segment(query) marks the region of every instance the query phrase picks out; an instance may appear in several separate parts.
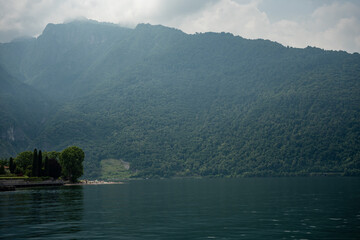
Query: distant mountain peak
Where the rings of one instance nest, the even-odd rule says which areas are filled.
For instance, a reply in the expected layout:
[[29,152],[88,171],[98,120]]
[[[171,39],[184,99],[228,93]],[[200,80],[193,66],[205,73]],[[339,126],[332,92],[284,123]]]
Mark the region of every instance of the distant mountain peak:
[[174,28],[161,25],[154,25],[147,23],[139,23],[135,28],[135,30],[139,30],[146,31],[150,30],[153,31],[171,31],[180,33],[185,34],[181,30]]
[[48,23],[43,32],[44,33],[55,28],[64,27],[79,27],[92,26],[107,27],[111,27],[122,28],[121,26],[113,23],[103,22],[99,22],[95,20],[87,19],[74,19],[76,20],[69,21],[62,23],[56,24],[52,23]]
[[55,41],[66,42],[77,42],[84,41],[99,42],[103,42],[110,37],[115,35],[122,31],[127,31],[131,29],[122,27],[116,24],[104,22],[99,22],[94,20],[84,19],[78,19],[76,20],[59,24],[49,23],[45,28],[42,34],[37,38],[41,39],[45,39],[49,38]]

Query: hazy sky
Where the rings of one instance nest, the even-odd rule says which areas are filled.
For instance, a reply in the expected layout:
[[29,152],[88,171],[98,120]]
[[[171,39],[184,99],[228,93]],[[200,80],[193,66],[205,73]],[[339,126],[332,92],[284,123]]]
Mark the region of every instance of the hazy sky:
[[117,23],[123,26],[133,27],[140,23],[160,24],[180,29],[187,33],[204,32],[208,31],[219,32],[229,32],[247,38],[254,39],[261,38],[276,41],[286,46],[300,47],[313,46],[325,49],[342,50],[350,52],[360,52],[360,0],[0,0],[0,42],[7,42],[17,37],[26,36],[38,36],[48,23],[60,23],[81,17],[108,22]]

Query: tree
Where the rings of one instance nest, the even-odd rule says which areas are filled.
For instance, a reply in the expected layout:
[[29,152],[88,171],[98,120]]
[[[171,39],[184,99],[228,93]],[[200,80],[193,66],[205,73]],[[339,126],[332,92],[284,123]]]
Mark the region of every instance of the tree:
[[0,164],[0,174],[5,174],[5,169],[3,164]]
[[48,176],[54,178],[54,179],[58,179],[61,175],[62,169],[60,165],[56,159],[48,159]]
[[37,149],[35,148],[33,152],[32,168],[32,176],[35,177],[37,176],[38,170],[38,158]]
[[43,151],[39,150],[38,157],[37,162],[38,160],[37,165],[37,177],[41,177],[42,175],[42,152]]
[[62,173],[65,178],[70,180],[71,182],[75,182],[83,173],[83,163],[85,155],[83,151],[83,150],[76,146],[72,146],[65,149],[61,152],[60,158],[60,162],[62,169]]
[[42,175],[46,176],[50,176],[49,173],[49,161],[48,156],[45,156],[44,169],[44,174]]
[[49,151],[51,152],[44,152],[44,156],[47,157],[49,158],[47,159],[54,159],[58,161],[60,161],[60,157],[61,153],[59,152],[53,151]]
[[14,159],[11,157],[10,156],[9,163],[9,167],[10,173],[14,173],[15,169],[16,165],[15,167]]
[[5,174],[5,167],[4,169],[5,163],[2,161],[0,161],[0,174]]
[[32,161],[33,157],[33,152],[29,151],[25,151],[17,155],[17,156],[14,160],[16,167],[14,172],[18,174],[31,174]]

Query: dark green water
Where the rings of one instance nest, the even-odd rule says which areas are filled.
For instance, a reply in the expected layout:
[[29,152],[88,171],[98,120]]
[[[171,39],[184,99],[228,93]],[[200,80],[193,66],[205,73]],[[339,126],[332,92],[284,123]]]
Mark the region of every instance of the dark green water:
[[120,185],[74,186],[70,187],[31,189],[0,193],[0,239],[7,239],[360,239],[360,178],[331,178],[257,178],[235,179],[192,179],[135,181]]

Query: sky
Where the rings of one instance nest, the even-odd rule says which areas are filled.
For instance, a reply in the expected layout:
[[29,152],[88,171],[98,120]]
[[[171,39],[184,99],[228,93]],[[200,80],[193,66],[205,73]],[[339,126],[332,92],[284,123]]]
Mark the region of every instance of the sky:
[[86,18],[104,22],[114,23],[127,27],[134,27],[139,23],[159,24],[179,29],[189,34],[199,32],[229,32],[250,39],[267,39],[278,42],[286,46],[302,48],[313,46],[328,50],[343,50],[351,53],[360,51],[360,0],[0,0],[0,42],[8,42],[15,38],[29,36],[38,37],[48,23],[61,23],[80,18]]

